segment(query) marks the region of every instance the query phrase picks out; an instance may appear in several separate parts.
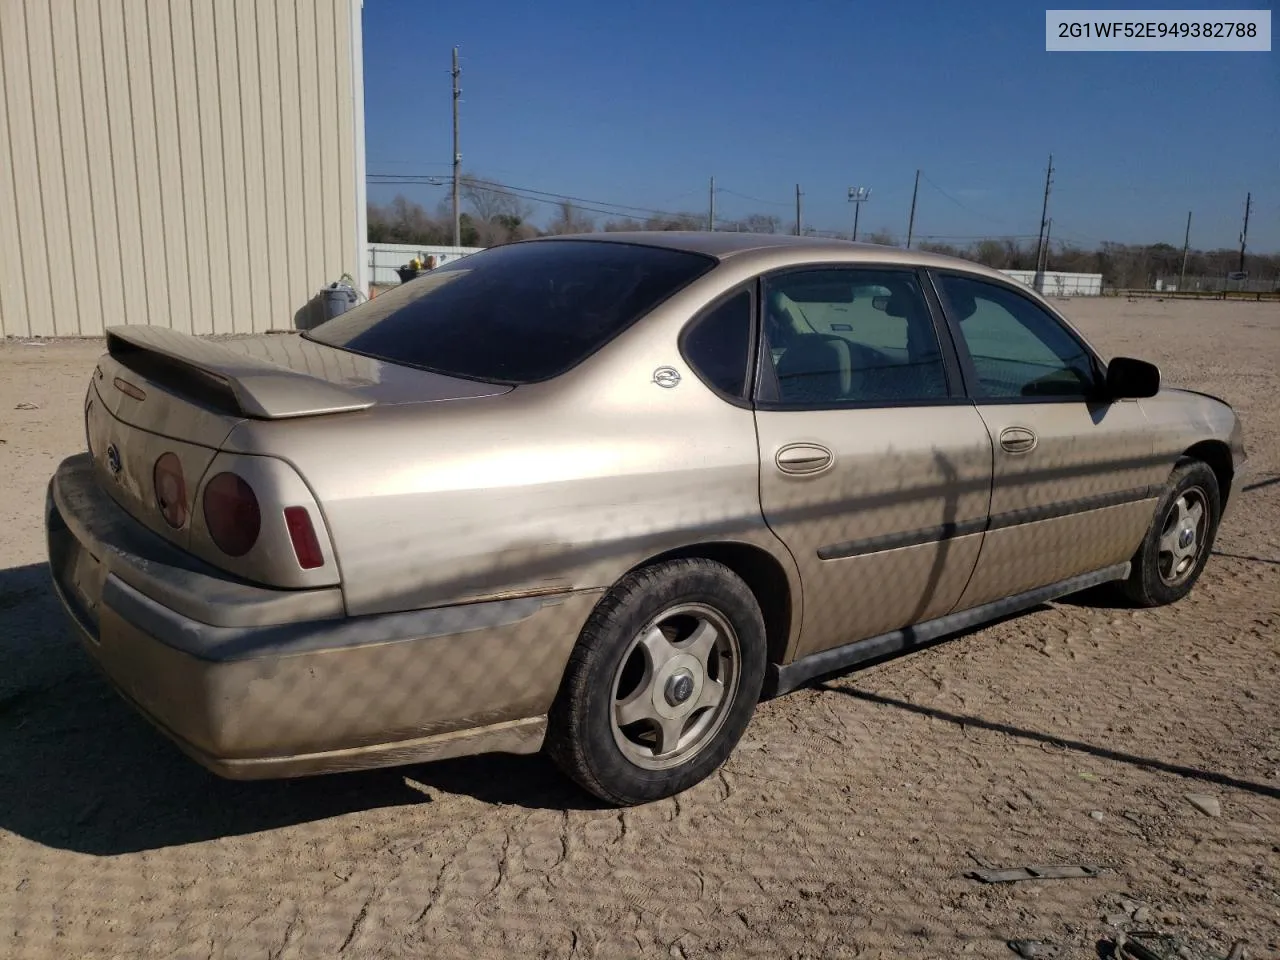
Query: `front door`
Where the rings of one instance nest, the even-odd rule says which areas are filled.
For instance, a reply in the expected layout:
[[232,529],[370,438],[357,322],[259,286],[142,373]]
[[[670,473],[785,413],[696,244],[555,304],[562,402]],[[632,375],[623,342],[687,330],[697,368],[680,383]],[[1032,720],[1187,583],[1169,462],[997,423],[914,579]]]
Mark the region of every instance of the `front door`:
[[832,268],[786,271],[763,279],[764,331],[756,415],[761,464],[761,500],[766,521],[795,557],[804,588],[803,622],[795,656],[803,656],[893,630],[949,612],[960,597],[975,566],[987,517],[992,467],[991,442],[981,416],[963,396],[951,344],[938,338],[940,318],[925,297],[925,277],[912,269]]
[[1152,433],[1140,404],[1133,400],[1108,402],[1100,398],[1101,363],[1071,328],[1015,286],[959,273],[937,272],[935,280],[957,340],[970,392],[991,437],[994,454],[994,477],[989,528],[973,578],[957,607],[963,609],[1122,563],[1132,557],[1152,519],[1158,487],[1167,472],[1154,461]]

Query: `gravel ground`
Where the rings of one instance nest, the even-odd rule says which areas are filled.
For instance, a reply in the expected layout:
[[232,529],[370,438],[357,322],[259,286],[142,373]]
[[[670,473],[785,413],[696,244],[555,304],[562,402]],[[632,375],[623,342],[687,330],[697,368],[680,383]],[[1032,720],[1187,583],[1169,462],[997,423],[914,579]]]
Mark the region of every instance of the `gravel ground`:
[[[679,798],[624,812],[596,808],[540,758],[494,757],[300,781],[248,784],[220,781],[189,762],[115,697],[74,643],[48,587],[42,536],[43,487],[58,460],[84,447],[79,404],[100,343],[0,344],[0,465],[7,493],[0,505],[0,957],[413,957],[1012,956],[1004,941],[1023,937],[1064,944],[1063,956],[1097,956],[1095,944],[1119,923],[1174,931],[1224,951],[1234,937],[1248,938],[1251,958],[1280,954],[1280,484],[1280,305],[1078,299],[1062,306],[1104,352],[1138,355],[1160,362],[1167,381],[1224,396],[1244,415],[1252,469],[1196,592],[1175,607],[1139,612],[1111,606],[1100,596],[1071,599],[762,705],[742,745],[719,775]],[[1090,862],[1110,868],[1098,878],[985,886],[963,875],[979,866]],[[1202,814],[1186,795],[1212,795],[1221,816]]]

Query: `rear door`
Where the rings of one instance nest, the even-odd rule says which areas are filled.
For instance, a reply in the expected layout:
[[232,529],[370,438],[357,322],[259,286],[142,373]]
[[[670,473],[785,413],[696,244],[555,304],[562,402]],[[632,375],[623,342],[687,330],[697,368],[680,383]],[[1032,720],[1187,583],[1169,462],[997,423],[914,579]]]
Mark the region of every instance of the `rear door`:
[[1141,405],[1135,400],[1109,402],[1101,398],[1102,363],[1067,324],[1013,284],[959,272],[936,271],[935,280],[955,336],[970,393],[989,432],[995,454],[990,526],[972,579],[957,607],[964,609],[1127,561],[1133,555],[1153,515],[1156,488],[1164,479],[1153,459],[1153,436]]
[[756,416],[761,466],[761,502],[766,521],[794,556],[804,584],[803,623],[795,657],[815,653],[945,614],[956,605],[974,568],[987,518],[992,466],[991,443],[982,419],[964,396],[950,339],[939,337],[940,321],[925,275],[915,270],[841,266],[780,272],[762,278],[763,338],[757,381]]

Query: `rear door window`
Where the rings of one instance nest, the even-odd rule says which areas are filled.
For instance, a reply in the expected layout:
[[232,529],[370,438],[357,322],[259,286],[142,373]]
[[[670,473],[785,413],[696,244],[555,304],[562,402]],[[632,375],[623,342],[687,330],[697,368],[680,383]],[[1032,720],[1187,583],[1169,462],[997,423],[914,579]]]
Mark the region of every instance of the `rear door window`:
[[776,378],[779,403],[789,406],[836,407],[857,404],[874,405],[941,402],[949,397],[944,361],[928,303],[914,271],[857,267],[791,271],[767,278],[764,290],[764,336]]
[[690,252],[636,244],[602,241],[555,240],[518,243],[490,249],[453,261],[354,308],[308,332],[307,337],[321,343],[390,362],[476,380],[518,384],[548,380],[576,366],[670,296],[715,266],[716,259]]

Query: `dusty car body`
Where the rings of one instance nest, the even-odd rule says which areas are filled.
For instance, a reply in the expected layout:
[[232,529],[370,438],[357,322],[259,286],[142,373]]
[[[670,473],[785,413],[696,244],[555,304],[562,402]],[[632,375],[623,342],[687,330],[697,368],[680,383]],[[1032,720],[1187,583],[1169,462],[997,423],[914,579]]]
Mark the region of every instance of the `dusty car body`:
[[[682,788],[727,756],[758,696],[1100,583],[1133,581],[1137,563],[1154,564],[1144,602],[1171,602],[1198,577],[1245,454],[1238,420],[1222,400],[1157,386],[1158,372],[1134,360],[1103,361],[1043,298],[990,269],[934,255],[839,242],[729,234],[613,234],[531,241],[464,257],[307,333],[212,342],[153,327],[114,327],[85,397],[87,453],[65,460],[50,483],[46,514],[53,580],[89,651],[123,695],[197,760],[225,777],[256,778],[331,772],[492,751],[537,752],[550,735],[575,744],[608,714],[613,734],[579,757],[585,787],[624,803]],[[700,563],[750,592],[718,605],[719,587],[690,586],[665,613],[638,596]],[[638,650],[639,693],[625,699],[622,662]],[[631,635],[615,637],[626,603],[639,604]],[[585,701],[612,676],[612,708]],[[634,773],[644,789],[609,785]],[[439,301],[453,319],[423,312]],[[524,328],[523,315],[553,318]]]

